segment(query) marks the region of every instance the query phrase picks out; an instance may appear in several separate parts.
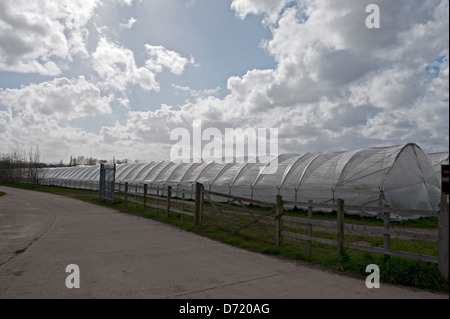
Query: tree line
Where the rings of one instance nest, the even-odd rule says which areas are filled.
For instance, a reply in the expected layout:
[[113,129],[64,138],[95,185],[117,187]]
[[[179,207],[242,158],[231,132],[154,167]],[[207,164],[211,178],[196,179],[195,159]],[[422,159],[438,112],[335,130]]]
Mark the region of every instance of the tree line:
[[[69,166],[76,166],[80,165],[93,166],[100,164],[106,164],[111,161],[103,159],[98,160],[98,159],[92,157],[78,156],[71,156],[68,165],[64,165],[62,160],[59,165],[60,167]],[[113,163],[119,164],[123,164],[128,163],[131,161],[129,159],[117,160],[113,159]]]
[[25,183],[38,184],[39,178],[39,168],[45,167],[46,164],[41,163],[39,145],[36,149],[30,148],[28,154],[25,152],[18,152],[18,151],[8,154],[0,154],[0,183]]

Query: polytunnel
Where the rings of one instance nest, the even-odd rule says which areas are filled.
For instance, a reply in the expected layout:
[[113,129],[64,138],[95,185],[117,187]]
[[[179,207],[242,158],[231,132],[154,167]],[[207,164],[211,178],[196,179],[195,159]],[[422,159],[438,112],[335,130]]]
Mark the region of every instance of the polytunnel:
[[[309,200],[324,203],[332,203],[338,198],[343,198],[347,205],[368,206],[378,206],[388,204],[395,208],[430,210],[438,209],[440,198],[440,183],[432,161],[416,143],[397,146],[368,148],[354,151],[324,152],[311,152],[303,154],[284,154],[274,157],[263,157],[240,162],[221,162],[181,163],[166,161],[121,164],[116,166],[116,183],[126,182],[148,184],[151,190],[158,186],[172,186],[173,193],[178,195],[181,190],[193,191],[196,182],[202,183],[207,190],[268,202],[275,202],[276,195],[281,195],[285,200],[305,202]],[[78,187],[82,188],[88,185],[97,185],[99,177],[99,166],[80,166],[63,168],[49,168],[41,170],[41,178],[47,183],[59,186]]]
[[428,156],[430,160],[439,179],[440,181],[441,177],[441,169],[442,165],[448,165],[449,163],[449,152],[441,152],[439,153],[434,153],[428,154]]

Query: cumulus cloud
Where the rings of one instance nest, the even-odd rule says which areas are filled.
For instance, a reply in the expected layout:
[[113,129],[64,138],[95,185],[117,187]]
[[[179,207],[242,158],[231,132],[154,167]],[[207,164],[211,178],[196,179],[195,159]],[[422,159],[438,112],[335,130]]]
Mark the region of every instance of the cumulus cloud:
[[198,90],[191,88],[187,86],[183,86],[172,84],[172,87],[176,89],[177,93],[175,94],[178,94],[178,92],[181,92],[188,95],[190,97],[187,99],[187,103],[191,100],[189,98],[192,98],[196,100],[209,97],[212,96],[216,96],[221,90],[220,86],[214,89],[208,89]]
[[[234,92],[240,93],[244,91],[253,92],[257,90],[269,100],[275,101],[280,105],[292,106],[297,104],[314,102],[325,96],[330,97],[337,95],[357,82],[373,76],[389,79],[396,76],[399,87],[408,79],[412,82],[418,82],[419,72],[408,78],[416,70],[423,70],[428,62],[439,56],[448,54],[448,41],[442,41],[442,34],[447,34],[448,21],[441,18],[442,6],[449,5],[444,1],[436,1],[432,3],[417,1],[417,5],[402,5],[397,2],[381,1],[383,24],[380,31],[365,28],[365,2],[344,1],[337,3],[333,1],[301,1],[302,6],[286,7],[273,30],[273,38],[265,43],[265,47],[278,63],[277,69],[267,71],[255,70],[248,73],[243,78],[235,77],[229,80],[229,88]],[[384,86],[389,86],[390,82],[384,82]],[[298,19],[305,15],[308,19]],[[260,83],[264,83],[262,91]],[[272,81],[267,81],[270,76]]]
[[266,17],[264,18],[265,23],[274,23],[278,18],[281,11],[290,0],[233,0],[231,7],[241,19],[245,19],[246,16],[250,14],[262,14]]
[[[235,1],[231,6],[242,19],[249,14],[266,14],[265,24],[272,21],[271,30],[274,37],[263,44],[278,63],[275,69],[249,70],[245,75],[230,77],[227,84],[230,94],[224,98],[201,95],[194,101],[189,101],[178,109],[165,108],[155,112],[129,112],[126,122],[103,128],[101,133],[104,140],[123,144],[167,143],[172,129],[179,127],[192,129],[193,119],[202,119],[204,128],[213,126],[221,130],[238,127],[279,128],[279,151],[300,153],[311,151],[337,150],[416,142],[429,151],[440,150],[448,143],[448,20],[443,19],[441,13],[449,4],[445,1],[417,2],[413,4],[400,1],[379,1],[382,12],[382,30],[370,30],[365,27],[365,2],[343,1],[290,1],[288,6],[285,1]],[[155,56],[154,62],[167,66],[170,55]],[[193,93],[191,88],[173,85],[179,92]]]
[[143,89],[148,90],[159,91],[159,85],[156,81],[154,72],[144,67],[137,67],[134,57],[134,53],[130,50],[104,37],[100,39],[100,40],[96,50],[92,55],[92,64],[94,69],[107,86],[112,87],[121,91],[125,91],[127,87],[128,83],[139,84]]
[[25,111],[15,116],[9,127],[6,135],[0,135],[0,143],[2,143],[2,151],[9,152],[20,150],[28,150],[30,146],[34,146],[39,145],[41,153],[43,156],[42,160],[59,162],[61,160],[68,161],[68,157],[72,154],[105,154],[105,157],[110,155],[108,148],[102,145],[97,134],[87,132],[79,128],[68,126],[63,126],[54,120],[37,116],[30,111]]
[[86,43],[86,38],[88,34],[87,25],[100,2],[96,0],[68,0],[56,1],[44,0],[37,2],[33,2],[22,0],[6,0],[0,2],[0,70],[11,71],[23,73],[37,73],[47,75],[59,75],[62,71],[63,61],[71,61],[75,55],[87,56]]
[[91,83],[82,76],[76,79],[58,78],[51,81],[38,84],[34,84],[18,89],[8,89],[0,90],[0,102],[6,106],[17,111],[28,112],[32,113],[38,116],[60,120],[70,120],[90,116],[110,114],[111,110],[110,103],[113,96],[102,96],[98,87]]
[[128,111],[126,119],[123,123],[118,121],[112,126],[103,126],[100,132],[101,143],[108,146],[112,149],[123,151],[124,157],[137,159],[152,160],[167,160],[171,147],[170,134],[172,130],[178,127],[182,127],[189,128],[193,123],[188,123],[190,116],[184,111],[175,111],[169,106],[163,105],[161,109],[156,111]]
[[[231,77],[227,84],[232,94],[245,101],[245,105],[255,114],[259,111],[264,112],[271,108],[278,108],[279,112],[292,115],[285,120],[295,126],[300,122],[292,121],[293,110],[307,120],[308,132],[315,137],[314,144],[319,142],[317,133],[337,141],[344,139],[355,145],[358,138],[368,143],[399,143],[409,141],[427,140],[430,148],[439,147],[436,140],[418,137],[440,135],[448,141],[448,125],[445,121],[448,116],[448,108],[442,100],[448,101],[448,47],[448,17],[443,13],[448,11],[448,1],[378,1],[381,11],[381,30],[365,28],[365,8],[370,1],[301,1],[287,3],[275,0],[270,8],[266,3],[242,0],[233,2],[232,6],[240,17],[250,14],[266,14],[270,21],[275,21],[271,27],[273,38],[263,44],[278,63],[275,69],[250,71],[242,77]],[[413,118],[419,114],[411,109],[418,111],[427,110],[444,118],[433,117],[437,122],[420,123]],[[326,125],[321,124],[316,118],[323,120],[332,116],[335,124],[325,120]],[[280,12],[278,19],[270,18],[275,12]],[[322,131],[318,132],[313,127],[320,127]],[[342,130],[338,127],[346,127],[350,130]],[[438,127],[445,131],[439,134]],[[433,69],[428,67],[433,62]],[[312,142],[310,148],[316,147]],[[422,133],[414,134],[417,130]]]
[[179,53],[172,51],[168,50],[162,46],[154,46],[147,44],[145,46],[146,52],[150,58],[145,63],[147,68],[156,72],[161,72],[163,67],[169,68],[171,72],[178,75],[182,74],[186,65],[190,63],[189,59],[182,57]]
[[10,110],[6,111],[0,111],[0,134],[2,134],[6,132],[8,127],[12,121],[12,111]]
[[[19,92],[14,92],[18,98],[26,104],[22,109],[15,108],[13,109],[9,108],[5,111],[0,111],[0,143],[1,147],[0,152],[5,153],[19,151],[26,151],[32,146],[39,145],[44,161],[57,161],[61,160],[68,161],[69,154],[108,154],[108,147],[101,145],[99,135],[87,132],[79,128],[68,125],[67,121],[71,119],[77,118],[82,115],[92,115],[94,109],[99,115],[109,111],[96,110],[98,100],[91,105],[86,105],[77,106],[72,104],[68,106],[60,104],[51,106],[57,108],[53,114],[47,114],[47,110],[42,110],[43,105],[35,95],[39,93],[45,94],[42,99],[49,98],[54,93],[58,95],[53,89],[43,87],[39,88],[34,87],[30,89]],[[55,102],[59,100],[56,95],[55,97],[50,98],[49,102]],[[78,97],[78,102],[83,103],[82,91]],[[1,92],[3,100],[5,92]],[[69,102],[62,99],[60,102]],[[60,82],[66,82],[62,78]],[[67,117],[63,116],[66,111]],[[89,98],[89,93],[85,92]],[[30,101],[34,98],[34,103]],[[81,111],[81,115],[76,113]],[[66,91],[65,93],[74,94]],[[50,86],[55,85],[53,82]],[[105,104],[104,107],[109,108]]]
[[145,51],[149,57],[143,67],[138,67],[135,60],[133,51],[105,37],[101,37],[96,50],[92,55],[92,64],[94,69],[103,81],[105,86],[116,89],[123,92],[126,90],[128,84],[139,84],[143,90],[159,92],[160,88],[159,84],[156,80],[156,73],[162,72],[164,67],[168,68],[173,73],[178,75],[182,73],[189,60],[183,57],[176,52],[168,50],[161,46],[145,45]]

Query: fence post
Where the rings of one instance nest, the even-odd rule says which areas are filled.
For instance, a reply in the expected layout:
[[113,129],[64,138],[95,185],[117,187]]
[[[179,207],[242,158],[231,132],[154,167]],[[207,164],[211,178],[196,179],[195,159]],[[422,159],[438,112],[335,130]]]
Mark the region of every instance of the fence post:
[[128,182],[125,182],[125,188],[124,197],[124,201],[125,205],[127,204],[127,200],[128,186]]
[[135,191],[134,204],[134,208],[136,212],[137,209],[137,196],[138,190],[138,186],[136,183],[135,187]]
[[169,217],[171,204],[172,188],[171,186],[168,186],[167,197],[167,202],[166,217]]
[[195,199],[195,225],[197,226],[201,225],[202,219],[203,200],[203,196],[202,189],[203,191],[203,186],[202,184],[197,182],[196,184]]
[[[185,203],[184,205],[185,197],[185,191],[183,188],[182,193],[182,200],[181,209],[184,213],[185,209]],[[184,219],[184,214],[181,214],[181,220],[183,223]]]
[[337,254],[339,255],[341,254],[343,250],[344,234],[344,226],[343,228],[344,220],[344,200],[339,198],[337,200]]
[[279,247],[283,246],[283,235],[282,237],[283,225],[282,216],[284,211],[283,207],[283,203],[282,196],[280,195],[276,195],[276,241],[275,245]]
[[148,185],[146,184],[144,184],[144,188],[143,193],[144,191],[143,198],[143,211],[147,210],[146,209],[146,198],[148,189]]
[[199,218],[199,222],[200,226],[202,224],[203,214],[204,197],[204,192],[203,194],[204,189],[204,185],[202,184],[201,184],[200,201],[200,205]]
[[438,267],[439,271],[444,278],[447,279],[449,278],[449,205],[447,201],[447,195],[443,194],[441,196],[440,211],[438,217],[438,226],[439,230],[438,237]]
[[159,203],[158,199],[159,195],[159,186],[157,186],[156,189],[156,198],[157,196],[156,201],[156,213],[158,216],[158,207]]
[[[309,258],[311,255],[311,243],[312,243],[309,239],[307,242],[307,249],[306,253]],[[312,206],[308,206],[308,213],[307,217],[308,219],[312,219]],[[307,234],[308,236],[312,236],[312,225],[310,224],[308,224]],[[312,203],[312,200],[308,200],[309,203]]]
[[[385,230],[389,230],[390,228],[390,212],[386,211],[384,211],[384,228]],[[384,249],[390,249],[390,234],[384,234]],[[385,205],[385,208],[390,208],[390,205]]]

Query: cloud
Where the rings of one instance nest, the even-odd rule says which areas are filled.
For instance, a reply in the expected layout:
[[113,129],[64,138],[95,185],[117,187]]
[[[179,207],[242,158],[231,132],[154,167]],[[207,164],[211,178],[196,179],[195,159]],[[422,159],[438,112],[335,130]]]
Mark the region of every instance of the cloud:
[[188,59],[181,57],[181,55],[173,51],[170,51],[161,46],[154,46],[147,44],[145,46],[145,51],[149,57],[143,67],[137,67],[133,51],[118,44],[105,37],[101,37],[96,50],[92,55],[92,64],[94,69],[103,81],[103,85],[124,92],[129,84],[139,84],[143,90],[159,92],[160,88],[159,84],[156,80],[156,74],[162,72],[164,67],[169,68],[172,73],[179,75],[183,73],[185,65],[190,63]]
[[[27,152],[29,148],[39,146],[43,156],[40,160],[58,162],[62,159],[67,162],[70,154],[101,154],[108,151],[108,147],[101,145],[98,135],[93,133],[89,133],[81,129],[64,124],[63,113],[63,109],[68,111],[68,119],[78,117],[68,108],[63,108],[52,116],[41,113],[28,107],[21,109],[15,109],[14,112],[10,109],[6,111],[0,111],[0,123],[6,126],[0,125],[0,145],[2,145],[0,152],[4,153],[17,152]],[[82,112],[86,111],[79,107]]]
[[91,83],[82,76],[76,79],[58,78],[51,81],[31,85],[18,89],[8,89],[0,90],[0,102],[6,106],[19,112],[29,112],[33,114],[37,117],[41,117],[67,121],[78,118],[93,116],[110,114],[111,110],[110,103],[113,96],[102,96],[98,87]]
[[127,109],[130,109],[130,103],[129,99],[125,98],[119,98],[121,97],[117,98],[117,100],[120,104],[121,105]]
[[[271,27],[273,38],[264,42],[264,46],[279,64],[273,69],[248,71],[243,77],[235,76],[228,80],[230,95],[223,100],[203,99],[190,107],[192,113],[221,127],[225,126],[232,127],[251,125],[255,127],[278,127],[280,134],[280,148],[292,152],[305,152],[314,150],[349,149],[412,142],[422,143],[427,150],[442,150],[448,142],[448,17],[444,18],[442,12],[448,12],[448,1],[415,2],[395,1],[380,1],[382,16],[382,26],[380,31],[366,29],[365,24],[365,1],[357,4],[353,1],[299,1],[289,6],[282,1],[268,3],[248,1],[234,1],[232,7],[242,18],[249,14],[265,14],[268,21],[276,21]],[[430,79],[426,72],[428,64],[433,66],[434,74]]]
[[262,14],[265,16],[264,23],[270,24],[276,22],[278,18],[280,13],[289,1],[290,0],[233,0],[231,7],[236,13],[236,15],[242,19],[245,19],[246,16],[250,14],[256,14],[254,15]]
[[[355,134],[347,139],[354,142],[358,136],[369,141],[372,136],[374,142],[401,143],[410,139],[427,140],[412,132],[423,125],[412,118],[411,107],[420,110],[426,109],[435,114],[448,113],[448,109],[437,97],[448,99],[448,93],[444,93],[448,86],[446,62],[436,64],[436,57],[448,57],[448,17],[442,14],[448,10],[448,1],[394,1],[379,1],[382,25],[380,30],[365,29],[365,7],[370,1],[355,2],[351,1],[299,1],[279,9],[284,3],[280,1],[268,3],[241,0],[233,2],[232,7],[241,18],[249,14],[265,14],[270,21],[276,21],[271,27],[273,38],[264,42],[264,46],[279,64],[273,70],[251,70],[242,77],[229,78],[228,85],[232,95],[238,97],[255,115],[276,107],[281,114],[292,114],[292,108],[308,120],[308,126],[312,136],[318,132],[310,126],[321,127],[320,121],[314,120],[334,117],[335,129],[321,133],[338,141],[349,134],[337,127],[349,127]],[[435,119],[438,123],[427,123],[429,129],[421,131],[426,136],[442,135],[445,141],[448,128],[444,117]],[[436,74],[425,82],[426,66],[432,64]],[[434,127],[447,128],[443,133],[439,133]],[[429,140],[430,147],[437,147],[434,140]],[[279,11],[279,19],[270,18]],[[298,123],[286,118],[293,126]],[[347,118],[355,118],[354,123],[349,122]]]
[[163,67],[169,68],[171,72],[178,75],[182,74],[186,65],[192,62],[194,63],[194,59],[189,60],[183,57],[177,52],[168,50],[162,46],[153,46],[149,44],[145,44],[145,50],[149,57],[145,64],[147,68],[156,72],[161,72]]
[[[277,61],[276,69],[250,70],[244,75],[230,77],[227,84],[229,95],[220,99],[210,94],[199,94],[197,99],[189,101],[178,109],[165,108],[155,112],[129,112],[126,121],[111,127],[104,127],[101,132],[103,140],[124,146],[161,143],[170,147],[169,137],[171,130],[180,126],[192,130],[193,119],[201,119],[204,127],[215,127],[223,131],[227,127],[279,128],[280,151],[300,153],[304,152],[363,148],[375,146],[418,142],[428,151],[441,151],[448,141],[448,20],[442,19],[440,12],[449,6],[446,1],[417,2],[416,6],[381,0],[382,23],[389,31],[371,33],[365,26],[365,3],[322,1],[299,1],[296,5],[286,6],[284,2],[233,1],[233,8],[243,17],[248,14],[266,14],[271,16],[268,21],[276,21],[271,27],[273,38],[265,43],[265,48]],[[172,85],[177,91],[195,95],[196,91],[188,87]],[[162,66],[170,66],[168,55],[164,59],[154,58]],[[427,76],[426,65],[433,65],[433,77]],[[413,35],[418,29],[421,33]]]
[[131,17],[128,21],[127,23],[121,24],[120,25],[121,28],[124,29],[131,29],[137,21],[135,18]]
[[87,56],[86,41],[88,33],[87,25],[100,2],[96,0],[92,1],[88,0],[68,0],[56,1],[44,0],[37,2],[33,2],[22,0],[6,0],[0,2],[0,70],[24,73],[37,73],[45,75],[60,75],[65,61],[71,61],[74,56]]
[[100,131],[101,144],[109,146],[109,148],[123,153],[122,157],[145,160],[165,160],[170,152],[171,145],[170,136],[171,130],[179,126],[186,127],[185,120],[180,112],[173,111],[170,106],[163,105],[161,109],[157,111],[149,111],[145,112],[139,111],[128,111],[125,123],[116,122],[114,126],[104,126]]
[[8,111],[0,111],[0,135],[6,132],[9,125],[12,121],[12,111],[10,110],[6,110]]
[[352,85],[349,89],[351,93],[350,101],[355,105],[366,104],[370,104],[388,110],[411,106],[415,101],[426,93],[427,88],[421,80],[423,74],[423,70],[417,70],[406,68],[400,68],[394,67],[377,74],[372,74],[356,84]]
[[[117,4],[123,6],[131,6],[133,2],[133,0],[111,0],[112,3]],[[139,0],[141,1],[143,0]]]
[[121,91],[125,91],[129,83],[138,84],[144,89],[150,91],[159,91],[159,85],[156,81],[154,72],[144,67],[137,67],[135,62],[134,55],[132,51],[119,45],[104,37],[100,39],[100,40],[96,50],[92,55],[92,64],[94,69],[107,86],[112,87]]
[[[27,150],[32,146],[39,145],[42,156],[41,160],[45,161],[58,162],[61,160],[68,163],[68,158],[71,154],[75,155],[82,154],[93,154],[102,156],[102,154],[108,159],[113,156],[107,146],[102,145],[98,135],[90,133],[76,127],[62,126],[55,122],[49,119],[36,118],[29,112],[19,114],[14,120],[9,130],[10,135],[14,137],[13,143],[8,144],[7,140],[0,136],[0,143],[6,142],[4,150],[7,152]],[[41,138],[45,135],[45,141]]]
[[[191,98],[197,99],[202,98],[206,98],[212,96],[216,96],[221,90],[220,86],[214,89],[208,89],[198,90],[191,88],[187,86],[181,86],[173,84],[172,83],[172,87],[176,89],[178,95],[178,91],[186,94]],[[188,101],[190,101],[189,98]]]

